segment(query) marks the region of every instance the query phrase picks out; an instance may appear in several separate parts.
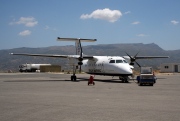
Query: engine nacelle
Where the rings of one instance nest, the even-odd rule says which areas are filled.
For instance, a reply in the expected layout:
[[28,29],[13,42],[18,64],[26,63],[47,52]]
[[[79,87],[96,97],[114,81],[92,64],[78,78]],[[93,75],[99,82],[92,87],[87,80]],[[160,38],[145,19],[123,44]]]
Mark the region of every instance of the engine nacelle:
[[84,64],[80,61],[79,63],[78,61],[78,65],[82,65]]
[[83,61],[83,58],[81,57],[78,58],[79,61]]

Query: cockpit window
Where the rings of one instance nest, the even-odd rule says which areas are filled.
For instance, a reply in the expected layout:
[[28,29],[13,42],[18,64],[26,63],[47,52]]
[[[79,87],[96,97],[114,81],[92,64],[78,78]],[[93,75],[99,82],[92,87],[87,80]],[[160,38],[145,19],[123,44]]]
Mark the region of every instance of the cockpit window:
[[125,60],[122,61],[125,63],[127,63],[127,61]]
[[116,63],[123,63],[123,60],[116,60]]
[[115,63],[115,60],[110,60],[109,64],[110,63]]

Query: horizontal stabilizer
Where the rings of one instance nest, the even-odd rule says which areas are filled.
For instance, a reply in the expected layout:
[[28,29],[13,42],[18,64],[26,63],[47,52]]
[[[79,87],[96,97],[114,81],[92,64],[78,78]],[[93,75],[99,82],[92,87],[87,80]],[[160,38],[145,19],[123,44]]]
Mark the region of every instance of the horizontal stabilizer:
[[75,38],[63,38],[57,37],[57,41],[79,41],[80,40],[82,42],[94,42],[98,40],[94,39],[89,39]]

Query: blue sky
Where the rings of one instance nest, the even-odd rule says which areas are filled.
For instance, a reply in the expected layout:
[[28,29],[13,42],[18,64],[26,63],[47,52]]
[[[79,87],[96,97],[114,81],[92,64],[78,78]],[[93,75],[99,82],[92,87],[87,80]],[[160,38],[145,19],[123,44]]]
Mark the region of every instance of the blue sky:
[[150,43],[154,43],[158,45],[162,48],[166,50],[173,50],[180,49],[180,0],[27,0],[0,0],[0,50],[5,49],[9,49],[23,47],[44,47],[53,46],[70,45],[74,45],[74,43],[66,42],[60,42],[56,41],[56,37],[69,37],[82,38],[97,39],[97,42],[93,43],[83,43],[83,45],[87,45],[124,43],[142,43],[146,44]]

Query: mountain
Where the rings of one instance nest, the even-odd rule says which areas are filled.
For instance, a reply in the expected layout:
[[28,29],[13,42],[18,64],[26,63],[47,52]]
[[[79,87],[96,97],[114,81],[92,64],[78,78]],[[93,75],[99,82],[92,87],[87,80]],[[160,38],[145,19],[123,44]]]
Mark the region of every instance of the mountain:
[[[83,53],[87,55],[101,55],[106,56],[104,55],[111,56],[125,56],[126,52],[131,55],[133,56],[137,54],[138,52],[138,56],[170,56],[170,58],[166,59],[161,59],[141,60],[137,60],[140,65],[143,66],[152,66],[157,68],[162,63],[176,63],[180,62],[180,50],[164,50],[157,45],[153,43],[149,44],[135,43],[137,44],[107,44],[93,45],[83,46]],[[0,50],[0,71],[3,72],[9,70],[18,71],[18,66],[25,63],[44,63],[57,64],[62,66],[62,68],[66,68],[66,65],[68,61],[67,59],[53,58],[38,57],[18,56],[8,54],[10,53],[27,53],[48,54],[60,54],[64,55],[69,54],[75,54],[75,47],[71,45],[69,46],[55,46],[39,48],[27,48],[25,47],[12,49],[4,50]]]

